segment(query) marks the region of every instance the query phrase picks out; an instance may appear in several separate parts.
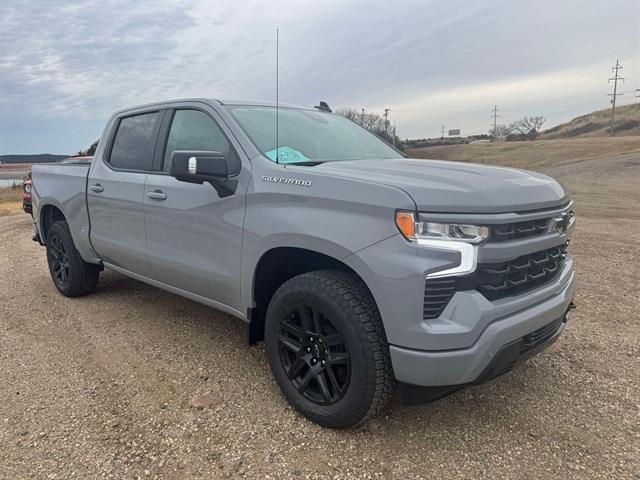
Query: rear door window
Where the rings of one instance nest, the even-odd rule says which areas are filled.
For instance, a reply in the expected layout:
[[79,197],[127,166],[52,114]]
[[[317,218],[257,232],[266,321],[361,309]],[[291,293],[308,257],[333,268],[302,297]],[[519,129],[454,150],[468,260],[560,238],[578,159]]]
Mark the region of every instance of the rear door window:
[[186,150],[191,151],[215,151],[224,153],[231,161],[231,165],[239,166],[237,157],[227,138],[213,119],[200,110],[184,109],[175,111],[167,140],[163,163],[163,172],[169,172],[171,156],[174,151]]
[[159,112],[154,112],[121,118],[113,144],[109,160],[109,164],[116,169],[133,170],[140,170],[145,171],[151,169],[153,155],[157,131],[157,127]]

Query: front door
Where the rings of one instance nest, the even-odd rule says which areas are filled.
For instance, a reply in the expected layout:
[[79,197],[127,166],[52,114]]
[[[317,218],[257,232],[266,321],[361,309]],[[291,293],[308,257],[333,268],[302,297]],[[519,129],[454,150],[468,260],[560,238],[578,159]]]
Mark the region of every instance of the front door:
[[161,123],[162,111],[151,111],[115,119],[115,135],[111,135],[105,148],[100,155],[96,157],[88,179],[87,194],[91,228],[90,233],[91,242],[96,252],[104,262],[144,276],[149,271],[146,259],[145,231],[143,207],[144,189],[147,171],[151,169],[157,134]]
[[[172,113],[168,112],[164,127],[165,140],[157,142],[163,159],[158,161],[158,171],[150,172],[146,180],[144,204],[147,244],[147,257],[150,267],[150,278],[236,309],[240,309],[240,275],[241,247],[245,206],[245,192],[250,174],[246,160],[243,166],[230,139],[230,133],[222,129],[215,111],[185,104],[184,108],[176,108]],[[171,155],[175,150],[221,151],[236,160],[238,185],[234,194],[221,198],[210,183],[196,184],[181,182],[168,175]]]

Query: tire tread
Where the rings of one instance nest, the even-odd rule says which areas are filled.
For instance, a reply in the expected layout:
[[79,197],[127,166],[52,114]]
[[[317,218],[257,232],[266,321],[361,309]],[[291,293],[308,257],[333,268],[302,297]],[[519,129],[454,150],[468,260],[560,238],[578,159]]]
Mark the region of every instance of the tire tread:
[[71,247],[71,251],[67,254],[72,264],[71,280],[67,289],[61,290],[54,280],[54,284],[62,294],[68,297],[76,297],[85,295],[94,291],[97,285],[99,277],[100,269],[98,265],[90,264],[83,260],[76,248],[67,222],[63,220],[59,220],[50,226],[47,237],[49,237],[58,230],[60,230],[59,234],[66,240]]

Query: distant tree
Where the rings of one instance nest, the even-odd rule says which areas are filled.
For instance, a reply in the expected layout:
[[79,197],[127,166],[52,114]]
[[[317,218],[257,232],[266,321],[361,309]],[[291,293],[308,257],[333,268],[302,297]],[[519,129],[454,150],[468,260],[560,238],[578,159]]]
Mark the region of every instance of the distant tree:
[[335,113],[355,122],[361,124],[360,120],[361,114],[356,109],[352,108],[342,107],[344,108],[339,108],[335,110]]
[[[364,113],[353,108],[341,108],[336,109],[335,113],[355,122],[373,133],[387,142],[393,144],[393,136],[392,127],[387,131],[384,118],[378,114],[372,113]],[[395,141],[397,148],[401,142],[400,138],[396,136]]]
[[489,135],[490,137],[499,138],[504,138],[508,136],[511,132],[510,127],[506,125],[502,124],[501,124],[496,125],[495,133],[493,127],[489,129]]
[[93,143],[92,143],[88,149],[84,151],[81,150],[77,152],[76,156],[92,156],[94,155],[98,145],[99,140],[97,140]]
[[542,126],[546,120],[543,116],[528,117],[526,116],[521,119],[512,123],[509,127],[511,133],[530,140],[535,140],[540,132]]

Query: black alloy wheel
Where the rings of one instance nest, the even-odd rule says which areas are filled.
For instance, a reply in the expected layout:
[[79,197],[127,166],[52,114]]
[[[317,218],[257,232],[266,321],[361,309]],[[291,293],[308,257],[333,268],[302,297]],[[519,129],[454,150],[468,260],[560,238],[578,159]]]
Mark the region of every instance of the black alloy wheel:
[[54,234],[49,239],[47,253],[48,260],[51,266],[51,271],[54,282],[63,289],[69,286],[69,277],[70,263],[64,243],[59,235]]
[[288,378],[299,393],[312,402],[321,405],[331,405],[342,399],[349,385],[351,374],[351,360],[347,344],[342,334],[327,315],[316,307],[305,304],[292,308],[288,315],[280,320],[278,338],[280,358]]
[[58,291],[68,297],[75,297],[87,294],[93,291],[96,287],[101,269],[99,265],[86,263],[81,257],[75,245],[67,221],[58,221],[51,225],[46,233],[46,249],[48,265],[53,282]]
[[270,301],[265,320],[265,340],[268,359],[276,381],[285,398],[303,415],[320,425],[332,428],[346,428],[360,424],[383,409],[394,389],[394,381],[388,345],[381,318],[373,297],[363,281],[353,273],[333,270],[317,270],[298,275],[284,282],[276,291]]

